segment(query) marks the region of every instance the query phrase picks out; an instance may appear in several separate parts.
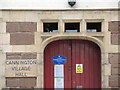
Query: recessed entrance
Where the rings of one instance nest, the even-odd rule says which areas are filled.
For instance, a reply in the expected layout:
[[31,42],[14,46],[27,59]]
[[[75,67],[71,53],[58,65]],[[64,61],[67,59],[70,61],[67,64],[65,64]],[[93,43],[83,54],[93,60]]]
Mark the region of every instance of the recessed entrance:
[[[64,65],[64,88],[97,88],[101,88],[101,52],[99,46],[97,45],[93,42],[86,40],[77,40],[72,39],[70,40],[60,40],[54,41],[47,45],[44,52],[44,88],[54,88],[54,63],[52,62],[52,58],[57,55],[62,55],[66,57],[67,58],[67,62]],[[76,73],[76,65],[79,65],[77,64],[83,65],[83,72],[81,73]]]

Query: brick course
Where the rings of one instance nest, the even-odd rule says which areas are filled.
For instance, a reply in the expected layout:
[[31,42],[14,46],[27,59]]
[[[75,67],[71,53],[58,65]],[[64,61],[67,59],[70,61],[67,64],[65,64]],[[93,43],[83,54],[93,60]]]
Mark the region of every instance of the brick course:
[[111,34],[111,44],[116,45],[120,45],[120,34]]
[[120,74],[119,70],[120,68],[112,68],[111,73],[113,74],[111,75],[116,75]]
[[11,88],[8,90],[35,90],[37,89],[31,88]]
[[110,53],[108,56],[110,64],[116,64],[120,63],[119,59],[120,55],[120,53]]
[[120,21],[111,21],[113,22],[109,22],[109,28],[108,26],[109,32],[110,30],[112,34],[120,34]]
[[7,78],[6,81],[6,86],[11,87],[18,87],[19,83],[19,79],[17,78],[12,78],[14,79],[10,78]]
[[10,45],[30,45],[34,44],[34,32],[38,31],[37,30],[37,23],[35,22],[7,22],[6,25],[6,32],[10,33]]
[[119,83],[120,79],[120,76],[114,75],[112,76],[110,76],[109,81],[109,85],[112,87],[120,87]]
[[6,78],[6,86],[9,87],[14,87],[27,88],[32,88],[36,86],[36,78]]
[[109,59],[109,61],[111,65],[111,75],[109,79],[109,86],[112,87],[120,87],[119,83],[120,79],[120,75],[119,77],[120,73],[120,60],[119,62],[120,53],[109,53],[108,57]]
[[111,30],[111,44],[114,45],[120,45],[120,21],[111,21],[113,22],[109,22],[109,27],[108,28],[110,32]]
[[37,53],[35,52],[28,52],[30,53],[22,52],[15,52],[17,53],[13,52],[15,53],[11,52],[7,52],[6,55],[6,59],[36,59],[37,57]]
[[6,32],[12,33],[19,32],[36,32],[37,30],[37,23],[35,22],[7,22],[6,28]]
[[10,34],[10,44],[13,45],[30,45],[34,44],[34,34],[32,33],[12,33],[14,34]]

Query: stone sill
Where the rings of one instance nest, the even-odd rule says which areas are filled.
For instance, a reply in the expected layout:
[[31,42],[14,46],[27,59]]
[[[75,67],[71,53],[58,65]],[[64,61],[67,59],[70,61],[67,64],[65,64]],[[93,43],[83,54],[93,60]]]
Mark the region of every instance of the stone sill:
[[78,32],[80,33],[76,32],[67,32],[63,33],[57,32],[44,32],[46,33],[41,33],[41,37],[45,37],[58,36],[99,36],[103,37],[104,35],[104,33],[102,32]]

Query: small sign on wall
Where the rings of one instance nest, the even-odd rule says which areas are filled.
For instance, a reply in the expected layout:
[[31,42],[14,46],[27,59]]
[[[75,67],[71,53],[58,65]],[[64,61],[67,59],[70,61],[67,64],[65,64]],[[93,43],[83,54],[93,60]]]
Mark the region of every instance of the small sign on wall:
[[65,64],[67,60],[65,56],[61,55],[57,55],[52,58],[52,62],[55,64],[62,65],[60,64]]
[[83,73],[83,64],[76,64],[76,73]]
[[6,60],[6,70],[5,74],[6,72],[6,77],[35,77],[36,75],[36,70],[37,60],[35,59],[28,59],[22,60],[18,59],[20,60]]

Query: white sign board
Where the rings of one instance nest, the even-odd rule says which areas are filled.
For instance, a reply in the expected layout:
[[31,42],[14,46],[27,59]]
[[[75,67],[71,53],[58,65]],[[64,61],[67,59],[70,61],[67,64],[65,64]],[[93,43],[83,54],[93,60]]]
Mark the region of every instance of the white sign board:
[[54,65],[54,88],[64,88],[64,65]]
[[76,73],[83,73],[83,64],[76,64]]

